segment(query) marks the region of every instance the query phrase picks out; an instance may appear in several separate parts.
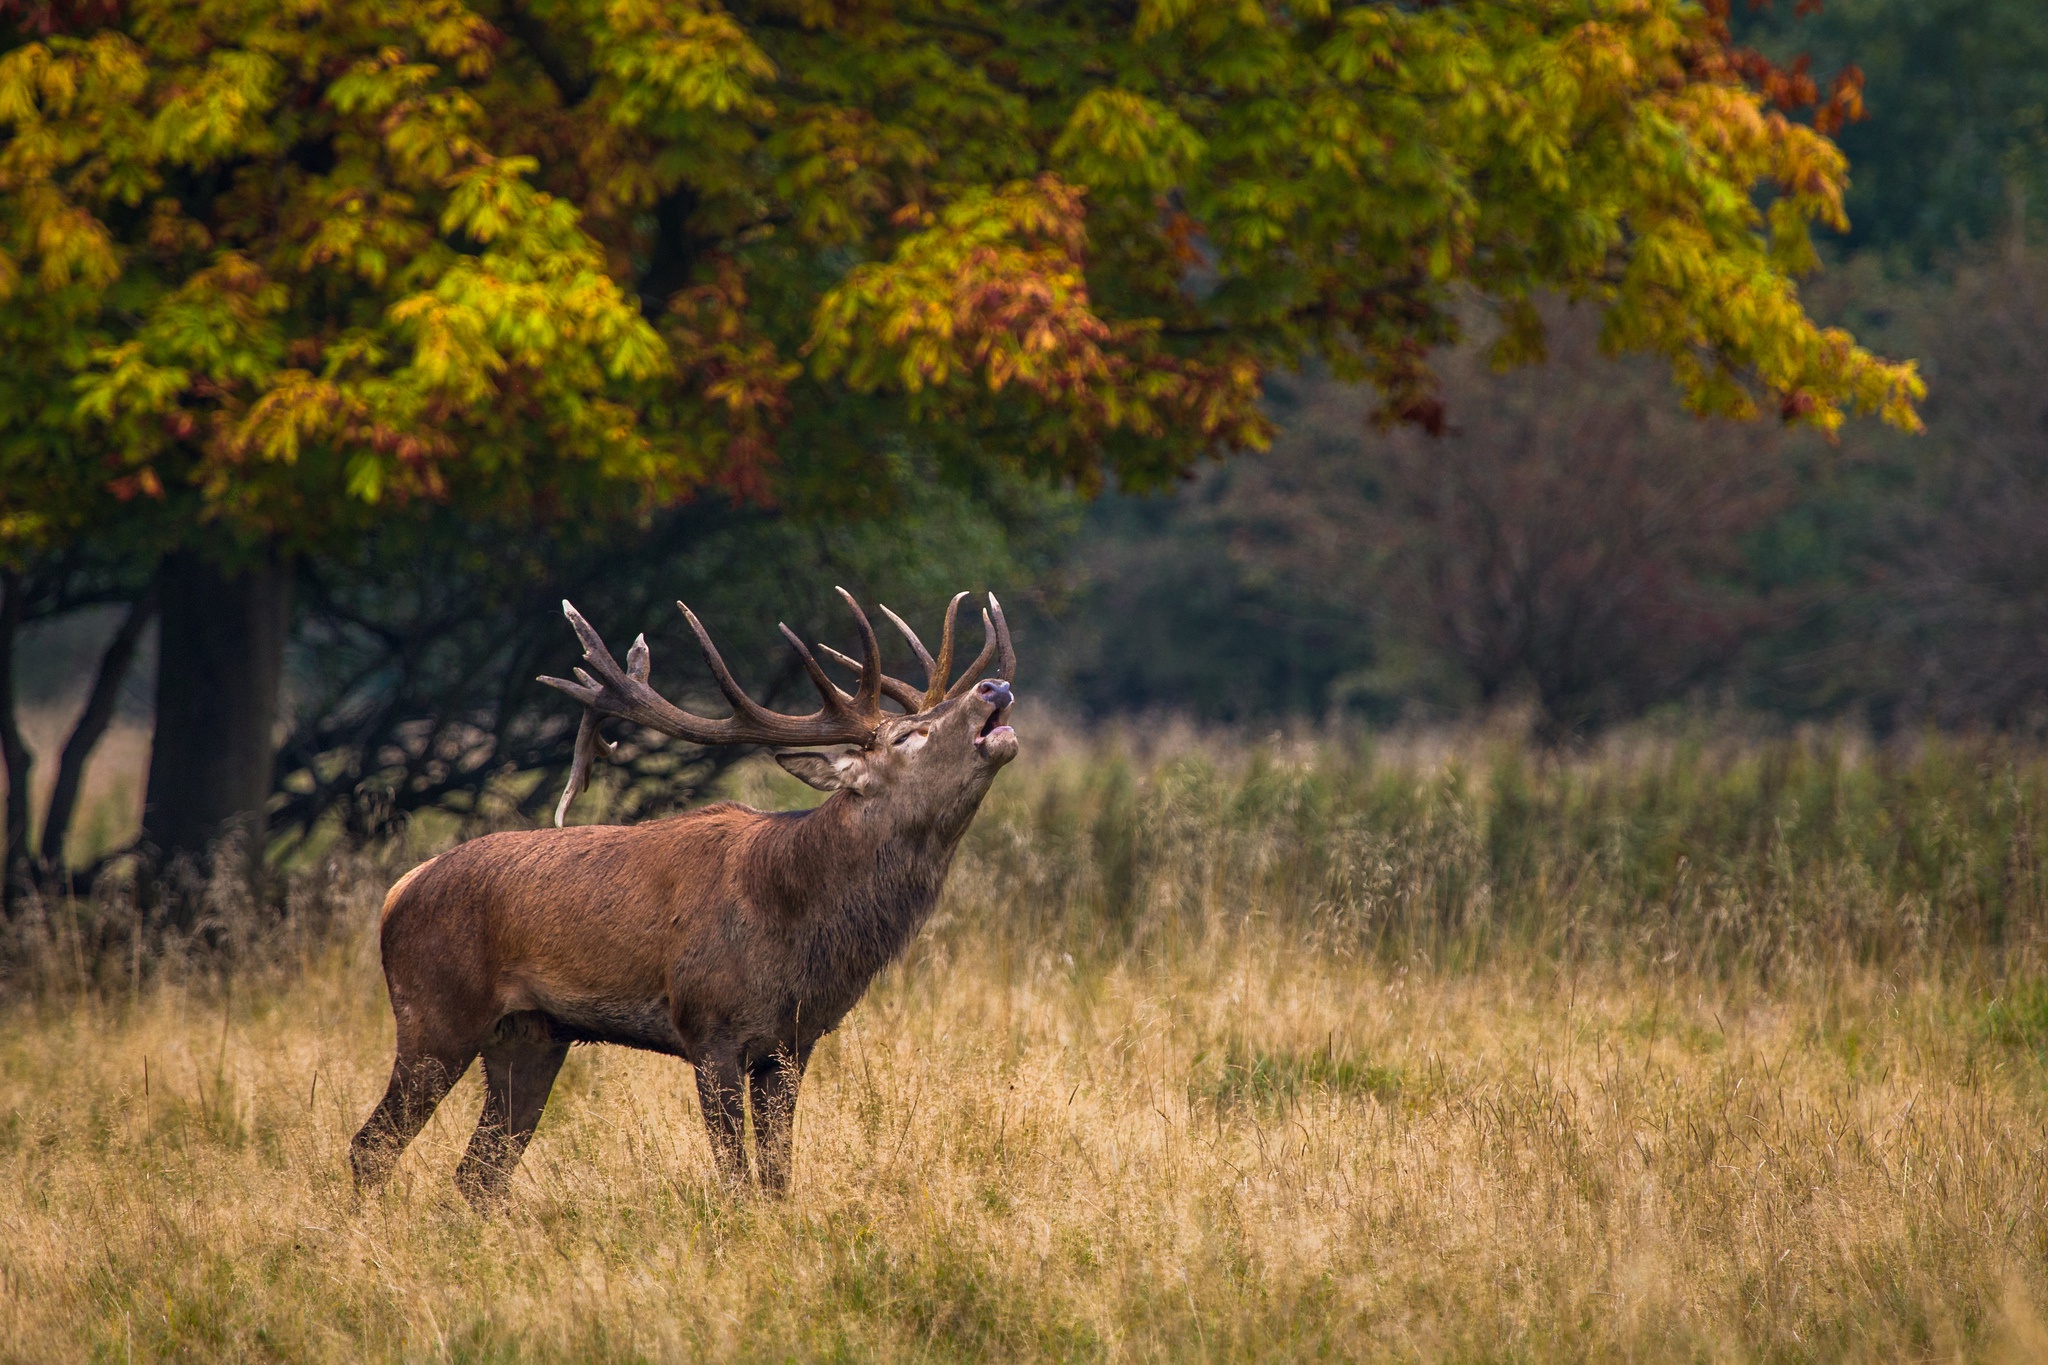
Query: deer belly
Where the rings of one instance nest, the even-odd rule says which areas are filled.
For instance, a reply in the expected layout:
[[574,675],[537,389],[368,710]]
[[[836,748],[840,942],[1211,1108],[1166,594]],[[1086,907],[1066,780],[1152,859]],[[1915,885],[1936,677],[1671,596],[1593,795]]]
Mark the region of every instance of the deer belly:
[[615,1043],[678,1056],[684,1055],[684,1042],[673,1025],[667,999],[625,999],[605,997],[582,997],[534,991],[535,1005],[575,1041]]

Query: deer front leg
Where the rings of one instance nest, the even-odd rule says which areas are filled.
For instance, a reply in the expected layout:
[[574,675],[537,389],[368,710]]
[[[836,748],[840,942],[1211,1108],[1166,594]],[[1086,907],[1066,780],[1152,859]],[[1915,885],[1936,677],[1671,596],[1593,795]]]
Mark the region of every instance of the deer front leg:
[[729,1053],[705,1058],[695,1064],[697,1087],[711,1149],[719,1173],[728,1185],[737,1188],[746,1182],[746,1166],[742,1140],[744,1109],[743,1075],[737,1055]]
[[787,1195],[793,1160],[793,1122],[798,1093],[807,1060],[808,1048],[799,1053],[779,1051],[754,1063],[748,1071],[755,1132],[756,1163],[763,1192],[776,1198]]

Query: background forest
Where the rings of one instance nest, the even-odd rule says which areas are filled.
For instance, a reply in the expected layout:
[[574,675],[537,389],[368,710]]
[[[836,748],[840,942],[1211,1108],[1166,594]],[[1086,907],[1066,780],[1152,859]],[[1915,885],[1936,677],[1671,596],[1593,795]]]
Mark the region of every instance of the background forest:
[[[604,621],[650,623],[657,649],[683,643],[665,605],[680,595],[765,660],[776,618],[812,625],[834,581],[901,604],[935,600],[957,582],[1003,587],[1031,659],[1031,695],[1078,719],[1173,711],[1212,721],[1438,722],[1511,708],[1546,742],[1572,741],[1661,709],[1697,706],[1779,720],[1843,718],[1882,732],[1920,725],[2036,729],[2048,709],[2048,566],[2037,531],[2048,504],[2048,430],[2041,218],[2048,188],[2048,15],[2024,0],[1844,0],[1819,14],[1736,10],[1735,35],[1794,68],[1864,70],[1866,116],[1838,133],[1852,160],[1849,233],[1822,236],[1830,267],[1804,291],[1817,319],[1844,324],[1878,353],[1917,357],[1930,384],[1922,436],[1857,421],[1831,441],[1808,431],[1684,416],[1659,360],[1603,358],[1591,310],[1542,302],[1551,333],[1544,363],[1500,372],[1486,359],[1491,315],[1469,314],[1470,344],[1442,358],[1442,428],[1386,422],[1383,392],[1334,378],[1319,364],[1266,382],[1271,449],[1193,467],[1163,488],[1143,475],[1091,497],[1006,466],[903,444],[850,482],[835,465],[833,418],[798,416],[773,499],[733,499],[714,488],[642,522],[512,539],[460,511],[387,522],[335,552],[300,559],[291,596],[282,746],[272,772],[274,829],[299,838],[327,819],[362,837],[424,807],[472,809],[487,784],[509,773],[560,773],[569,739],[533,678],[564,645],[552,604],[567,594]],[[24,726],[42,745],[33,784],[69,788],[42,856],[64,843],[91,744],[61,722],[85,703],[81,680],[100,677],[86,720],[115,729],[104,766],[121,764],[119,730],[149,723],[156,607],[132,568],[86,554],[16,590],[14,671]],[[628,751],[628,811],[674,806],[721,760]],[[122,821],[99,818],[73,860],[109,851]],[[524,799],[538,812],[551,780]]]

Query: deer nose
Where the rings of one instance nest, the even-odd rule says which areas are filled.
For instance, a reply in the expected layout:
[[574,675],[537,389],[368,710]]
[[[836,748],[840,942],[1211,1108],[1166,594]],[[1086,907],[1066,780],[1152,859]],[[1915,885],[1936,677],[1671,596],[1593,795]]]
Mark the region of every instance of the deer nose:
[[976,684],[975,694],[998,710],[1009,707],[1013,701],[1013,694],[1007,682],[991,679],[987,679]]

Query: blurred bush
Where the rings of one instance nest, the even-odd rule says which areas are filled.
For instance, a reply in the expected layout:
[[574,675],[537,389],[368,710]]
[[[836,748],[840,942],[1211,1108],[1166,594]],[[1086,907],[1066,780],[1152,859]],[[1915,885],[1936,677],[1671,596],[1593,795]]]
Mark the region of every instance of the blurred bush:
[[1874,255],[1823,278],[1814,303],[1886,349],[1922,357],[1930,382],[1923,436],[1852,426],[1836,445],[1771,426],[1698,421],[1675,411],[1652,365],[1603,358],[1588,319],[1553,306],[1553,346],[1545,364],[1498,374],[1485,362],[1485,334],[1443,362],[1446,433],[1378,429],[1367,396],[1310,375],[1275,389],[1271,401],[1282,435],[1271,451],[1202,472],[1166,504],[1112,500],[1094,510],[1076,556],[1058,666],[1071,694],[1093,714],[1178,707],[1215,721],[1291,715],[1439,719],[1503,704],[1528,706],[1544,739],[1579,738],[1662,707],[1707,706],[1801,719],[1843,717],[1888,730],[1923,724],[2040,730],[2048,713],[2048,389],[2039,380],[2048,361],[2048,255],[2001,246],[1959,254],[1938,274],[1892,272]]

